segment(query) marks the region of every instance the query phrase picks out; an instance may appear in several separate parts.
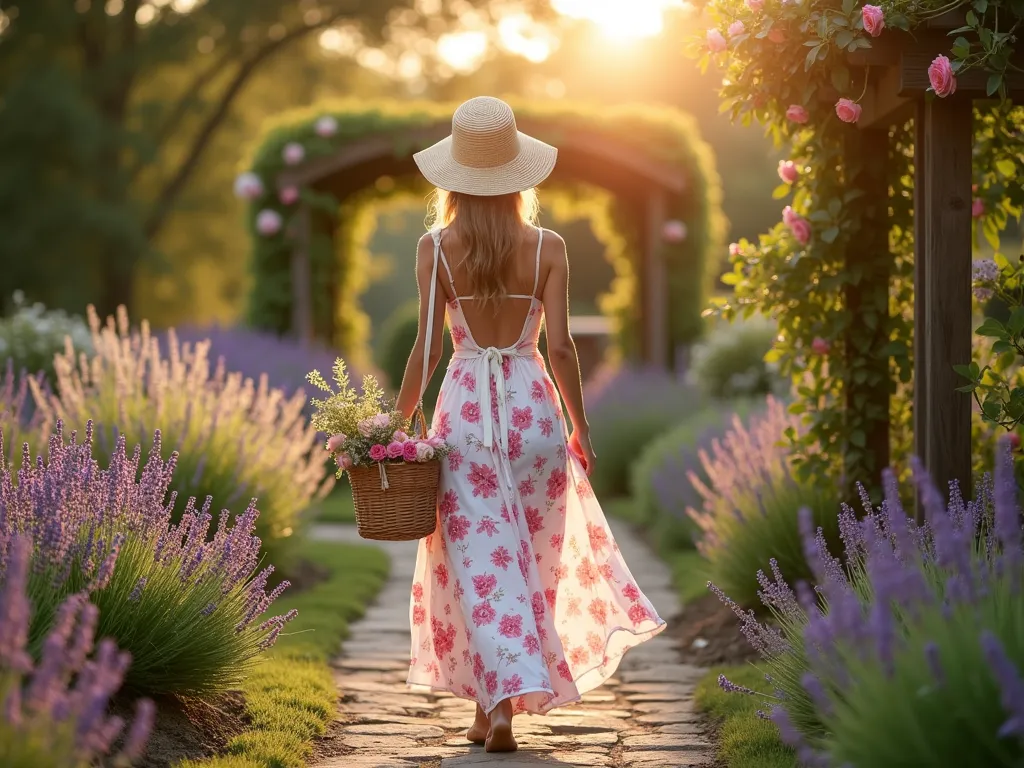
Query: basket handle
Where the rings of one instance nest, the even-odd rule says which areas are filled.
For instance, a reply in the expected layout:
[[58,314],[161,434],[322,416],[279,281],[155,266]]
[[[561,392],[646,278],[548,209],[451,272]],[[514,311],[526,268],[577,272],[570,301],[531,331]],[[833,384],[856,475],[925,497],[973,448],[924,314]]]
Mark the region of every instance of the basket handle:
[[422,404],[416,406],[412,416],[412,422],[418,429],[418,437],[421,439],[426,439],[428,432],[428,428]]

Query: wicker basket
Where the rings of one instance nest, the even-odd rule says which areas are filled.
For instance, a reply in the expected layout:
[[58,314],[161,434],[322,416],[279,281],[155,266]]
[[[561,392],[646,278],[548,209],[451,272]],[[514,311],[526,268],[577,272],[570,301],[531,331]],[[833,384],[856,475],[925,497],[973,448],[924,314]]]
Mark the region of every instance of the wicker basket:
[[[397,541],[417,540],[433,534],[437,525],[437,496],[440,474],[440,460],[432,460],[424,463],[408,462],[382,463],[377,465],[354,467],[348,470],[352,491],[358,532],[361,537],[368,540]],[[422,411],[418,409],[413,419],[419,422],[421,438],[426,436],[426,424]]]

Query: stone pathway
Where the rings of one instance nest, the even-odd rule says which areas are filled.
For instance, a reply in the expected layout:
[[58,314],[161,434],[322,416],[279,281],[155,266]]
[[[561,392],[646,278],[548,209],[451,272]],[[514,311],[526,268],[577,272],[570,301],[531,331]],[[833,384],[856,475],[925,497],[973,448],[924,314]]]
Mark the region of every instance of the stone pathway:
[[[664,633],[626,653],[614,678],[574,705],[554,710],[546,716],[520,715],[515,717],[515,730],[520,749],[517,753],[491,754],[465,740],[465,731],[473,720],[474,704],[444,693],[411,691],[405,686],[409,649],[409,591],[415,564],[416,542],[382,543],[392,560],[392,573],[377,602],[355,626],[334,666],[341,698],[338,719],[320,746],[313,768],[468,768],[493,764],[511,768],[542,768],[546,766],[620,766],[627,768],[683,768],[714,765],[714,751],[693,708],[693,689],[704,670],[681,662],[673,641]],[[667,569],[625,525],[612,523],[614,535],[635,578],[665,620],[671,623],[681,610]],[[352,526],[316,525],[312,535],[319,539],[363,543]]]

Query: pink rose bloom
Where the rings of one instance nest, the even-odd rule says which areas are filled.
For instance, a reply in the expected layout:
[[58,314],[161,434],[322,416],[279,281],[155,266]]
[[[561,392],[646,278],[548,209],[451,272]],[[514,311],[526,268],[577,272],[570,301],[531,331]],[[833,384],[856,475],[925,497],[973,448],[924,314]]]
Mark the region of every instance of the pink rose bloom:
[[830,343],[821,337],[815,337],[811,344],[811,348],[814,353],[820,355],[828,354],[830,350]]
[[350,456],[346,453],[341,453],[337,458],[337,462],[340,468],[344,470],[348,470],[353,466],[353,462]]
[[794,104],[789,106],[786,112],[786,117],[791,121],[798,124],[804,124],[809,120],[809,115],[807,111],[803,106]]
[[956,90],[956,78],[952,68],[950,60],[944,55],[939,55],[933,61],[928,69],[929,80],[933,90],[940,97],[945,97],[954,94]]
[[444,441],[442,437],[432,436],[426,441],[428,445],[435,449],[444,446]]
[[729,255],[732,257],[736,257],[741,254],[741,250],[739,244],[734,242],[729,245]]
[[784,223],[788,226],[795,220],[801,217],[795,212],[791,206],[786,206],[782,212],[782,219]]
[[279,192],[279,200],[284,205],[291,205],[298,201],[300,195],[298,187],[292,186],[288,186],[283,188]]
[[687,233],[687,228],[685,223],[679,220],[669,220],[664,223],[662,231],[662,237],[665,242],[672,243],[678,243],[685,240]]
[[394,441],[387,446],[387,454],[388,458],[395,459],[402,458],[404,454],[404,446],[402,442]]
[[338,452],[344,445],[347,439],[346,435],[340,433],[330,437],[327,444],[327,449],[331,454]]
[[737,20],[730,24],[727,30],[730,37],[734,37],[742,34],[745,30],[745,25],[741,20]]
[[401,444],[403,451],[403,458],[407,461],[417,461],[417,441],[411,440]]
[[835,106],[836,113],[840,120],[849,123],[856,123],[860,118],[862,111],[861,105],[847,98],[840,98]]
[[380,413],[371,418],[371,423],[374,427],[385,428],[389,427],[391,422],[390,414],[385,413]]
[[286,165],[296,165],[301,162],[305,157],[305,150],[303,146],[297,142],[290,142],[283,147],[282,156]]
[[977,198],[973,200],[972,207],[972,216],[975,218],[979,218],[983,216],[985,212],[985,208],[984,201]]
[[716,29],[707,30],[706,40],[707,38],[707,46],[709,50],[714,53],[725,51],[727,47],[727,42],[724,36]]
[[258,234],[265,236],[270,236],[279,232],[283,224],[283,220],[280,214],[276,211],[272,209],[264,209],[258,213],[255,224]]
[[786,41],[786,35],[781,29],[773,28],[768,32],[767,39],[773,43],[780,44]]
[[357,423],[357,428],[360,433],[364,437],[369,437],[371,432],[373,428],[373,425],[370,419],[364,419]]
[[425,462],[434,458],[434,448],[430,446],[428,442],[420,442],[416,444],[416,461],[421,462]]
[[865,31],[872,37],[879,37],[885,26],[883,12],[880,7],[872,5],[865,5],[862,9],[862,18]]
[[797,215],[793,220],[789,222],[789,227],[796,240],[802,245],[806,245],[809,241],[811,237],[811,227],[808,221]]
[[752,11],[757,12],[762,9],[764,4],[764,0],[747,0],[746,3],[747,7]]
[[385,446],[380,444],[374,444],[370,450],[370,457],[372,461],[379,462],[385,460],[387,457],[387,450]]
[[789,159],[785,161],[780,161],[778,167],[778,175],[783,182],[791,184],[795,182],[799,177],[799,171],[795,163]]
[[396,430],[393,436],[393,440],[397,442],[404,442],[408,440],[409,436],[401,430]]

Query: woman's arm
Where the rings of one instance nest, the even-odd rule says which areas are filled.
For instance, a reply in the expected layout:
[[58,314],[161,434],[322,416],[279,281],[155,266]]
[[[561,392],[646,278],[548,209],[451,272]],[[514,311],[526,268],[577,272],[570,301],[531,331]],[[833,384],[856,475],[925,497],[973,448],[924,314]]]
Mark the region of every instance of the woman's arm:
[[589,425],[586,418],[577,350],[569,332],[568,263],[565,243],[556,233],[545,233],[549,236],[544,238],[545,253],[550,254],[551,267],[543,291],[542,298],[545,314],[545,329],[550,366],[567,409],[573,428],[572,444],[583,454],[581,458],[588,472],[593,468],[593,455],[589,438]]
[[[427,234],[420,238],[417,250],[416,271],[419,300],[419,317],[417,337],[408,360],[397,402],[397,408],[407,419],[411,416],[422,395],[420,391],[424,359],[425,337],[427,323],[428,301],[431,281],[436,281],[438,277],[433,265],[434,245],[431,235]],[[434,312],[428,364],[428,381],[442,357],[442,343],[446,296],[439,281],[436,287]]]

